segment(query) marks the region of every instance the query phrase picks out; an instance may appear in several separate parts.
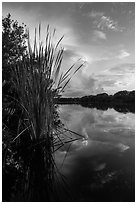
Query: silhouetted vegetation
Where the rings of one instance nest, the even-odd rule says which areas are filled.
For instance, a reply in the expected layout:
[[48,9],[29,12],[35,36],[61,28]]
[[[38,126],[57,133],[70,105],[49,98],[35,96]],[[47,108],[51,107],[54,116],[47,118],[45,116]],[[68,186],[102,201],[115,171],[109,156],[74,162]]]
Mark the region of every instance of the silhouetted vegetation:
[[3,18],[2,24],[3,58],[2,64],[3,72],[3,93],[2,97],[3,101],[3,116],[2,120],[3,124],[3,162],[3,201],[49,201],[56,200],[53,195],[55,183],[55,176],[57,173],[56,164],[54,158],[54,153],[66,143],[76,140],[79,138],[66,137],[65,133],[69,132],[60,121],[57,110],[57,106],[55,103],[55,98],[59,98],[72,77],[84,64],[81,64],[76,68],[74,63],[65,73],[60,74],[60,72],[64,49],[60,44],[63,38],[62,36],[57,43],[53,43],[53,39],[55,34],[55,29],[52,34],[48,25],[45,40],[44,46],[40,39],[41,33],[41,26],[39,25],[38,43],[37,40],[37,33],[35,28],[35,37],[33,47],[30,42],[29,31],[26,34],[23,26],[18,25],[18,22],[11,20],[10,13],[7,17]]
[[85,107],[98,108],[96,109],[106,110],[109,108],[114,108],[116,111],[121,112],[135,112],[135,91],[128,91],[124,90],[126,91],[120,91],[116,93],[113,95],[109,95],[106,93],[105,93],[94,95],[85,96],[80,98],[59,98],[57,101],[57,103],[62,104],[80,104]]

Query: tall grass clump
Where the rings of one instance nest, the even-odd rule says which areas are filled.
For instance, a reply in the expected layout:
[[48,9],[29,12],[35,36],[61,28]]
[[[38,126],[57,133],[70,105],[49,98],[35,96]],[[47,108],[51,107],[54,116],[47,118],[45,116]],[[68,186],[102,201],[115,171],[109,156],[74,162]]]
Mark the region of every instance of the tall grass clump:
[[16,192],[16,200],[27,201],[50,201],[52,200],[50,196],[53,189],[55,163],[54,156],[54,152],[70,140],[65,140],[64,137],[66,131],[73,133],[65,128],[61,130],[61,126],[58,122],[58,115],[56,105],[56,100],[60,97],[62,93],[74,74],[83,66],[83,63],[79,65],[75,70],[75,63],[64,73],[61,72],[61,66],[63,58],[64,48],[61,46],[62,36],[57,43],[54,43],[55,30],[51,33],[48,25],[45,38],[45,43],[43,44],[40,38],[41,32],[41,26],[39,25],[38,37],[35,30],[35,38],[33,46],[30,42],[30,38],[28,36],[28,48],[27,55],[23,56],[12,68],[12,83],[15,94],[16,92],[16,97],[9,97],[10,101],[15,104],[19,111],[16,116],[18,119],[17,126],[11,141],[12,145],[17,147],[19,156],[23,159],[22,166],[24,174],[22,176],[23,183],[19,186],[22,196]]

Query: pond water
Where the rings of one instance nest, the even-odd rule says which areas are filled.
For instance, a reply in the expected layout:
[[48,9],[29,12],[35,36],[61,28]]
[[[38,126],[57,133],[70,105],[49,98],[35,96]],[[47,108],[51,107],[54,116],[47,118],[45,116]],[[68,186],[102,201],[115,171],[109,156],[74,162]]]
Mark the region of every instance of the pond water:
[[135,189],[135,115],[132,113],[122,113],[118,112],[113,109],[108,109],[107,111],[88,108],[85,108],[79,105],[59,105],[59,111],[60,117],[62,121],[67,128],[84,136],[83,138],[67,144],[62,147],[56,154],[56,163],[60,173],[62,182],[64,182],[64,186],[58,184],[57,186],[61,201],[74,201],[81,202],[79,201],[104,202],[129,202],[134,201],[135,197],[134,193]]

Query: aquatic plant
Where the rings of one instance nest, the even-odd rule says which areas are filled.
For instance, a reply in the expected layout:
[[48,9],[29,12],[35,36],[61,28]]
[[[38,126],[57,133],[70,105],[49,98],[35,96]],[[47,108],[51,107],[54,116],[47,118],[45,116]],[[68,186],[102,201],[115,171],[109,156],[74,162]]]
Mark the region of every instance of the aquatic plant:
[[[7,110],[10,114],[12,121],[9,122],[14,124],[14,134],[12,135],[10,143],[6,146],[8,150],[9,146],[16,147],[16,155],[22,158],[23,164],[21,164],[23,169],[22,180],[22,184],[20,188],[20,193],[16,192],[16,201],[51,201],[50,195],[53,189],[55,163],[54,156],[54,152],[58,150],[64,144],[77,139],[77,138],[68,137],[65,133],[67,132],[72,133],[72,131],[64,128],[61,124],[58,116],[56,104],[56,100],[60,97],[62,93],[74,74],[82,67],[84,63],[81,64],[76,68],[74,63],[65,73],[61,73],[61,66],[63,57],[64,48],[60,45],[63,38],[63,35],[56,44],[52,42],[55,35],[55,29],[52,34],[48,25],[45,40],[44,46],[40,38],[41,34],[41,25],[39,25],[38,43],[37,40],[36,28],[35,31],[35,38],[33,48],[30,42],[29,31],[28,34],[28,46],[27,55],[22,57],[17,63],[12,66],[11,80],[14,96],[5,96],[10,103],[15,105],[15,110],[12,115],[7,104]],[[17,184],[15,189],[18,189]],[[15,197],[13,199],[15,202]]]

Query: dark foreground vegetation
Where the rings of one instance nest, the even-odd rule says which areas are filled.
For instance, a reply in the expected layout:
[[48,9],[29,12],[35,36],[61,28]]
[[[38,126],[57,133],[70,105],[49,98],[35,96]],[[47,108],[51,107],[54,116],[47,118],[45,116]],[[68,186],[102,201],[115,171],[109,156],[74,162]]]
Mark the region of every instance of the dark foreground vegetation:
[[63,37],[60,38],[58,42],[53,43],[53,39],[56,31],[51,32],[49,26],[47,26],[45,37],[45,43],[43,44],[41,40],[41,27],[39,24],[38,35],[35,28],[35,38],[32,46],[30,43],[29,31],[25,29],[25,24],[19,25],[17,21],[12,20],[10,13],[8,16],[2,19],[2,100],[3,104],[2,119],[2,157],[3,155],[2,165],[3,169],[2,174],[2,180],[3,186],[2,197],[3,201],[23,201],[57,201],[58,199],[56,186],[57,176],[60,176],[60,182],[65,183],[56,166],[54,155],[57,150],[65,144],[78,139],[78,133],[76,138],[66,137],[65,133],[71,131],[64,127],[59,118],[55,102],[55,98],[59,98],[73,75],[81,68],[83,64],[81,64],[75,67],[75,64],[64,73],[60,73],[60,70],[63,57],[63,49],[60,44]]
[[57,103],[60,104],[79,104],[85,107],[95,108],[103,110],[107,110],[109,108],[114,108],[116,111],[121,112],[130,112],[135,113],[135,91],[128,91],[124,90],[126,91],[120,91],[116,93],[113,95],[109,95],[106,93],[105,93],[94,95],[85,96],[80,98],[61,98],[57,99]]

